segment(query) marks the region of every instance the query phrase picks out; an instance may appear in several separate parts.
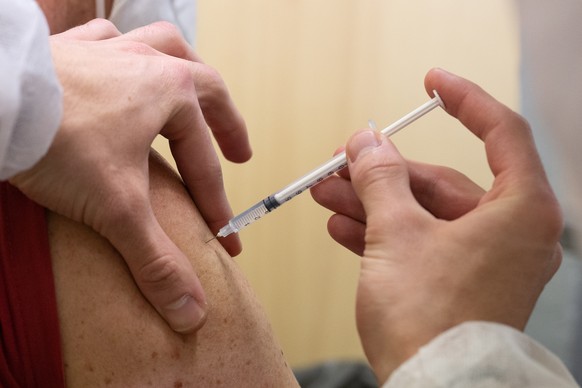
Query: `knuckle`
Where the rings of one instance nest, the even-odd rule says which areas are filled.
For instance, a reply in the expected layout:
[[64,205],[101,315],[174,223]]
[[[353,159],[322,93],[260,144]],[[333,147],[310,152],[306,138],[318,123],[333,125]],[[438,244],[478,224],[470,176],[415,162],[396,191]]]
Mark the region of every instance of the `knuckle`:
[[140,190],[138,186],[111,179],[109,175],[102,181],[110,181],[106,186],[99,189],[100,193],[96,193],[100,198],[99,202],[103,209],[107,209],[106,214],[101,225],[95,225],[96,229],[109,235],[126,230],[133,230],[141,217],[150,212],[149,200],[144,190]]
[[222,77],[219,72],[215,69],[207,66],[205,70],[205,74],[207,81],[209,85],[209,89],[220,97],[224,97],[227,93],[227,88],[225,83]]
[[553,195],[546,194],[545,199],[542,199],[543,203],[545,203],[545,210],[543,215],[545,219],[545,223],[547,232],[547,237],[549,241],[554,243],[558,242],[563,232],[564,226],[564,220],[562,212],[560,207],[557,201]]
[[197,64],[197,83],[199,91],[201,108],[206,109],[210,109],[228,97],[228,93],[226,85],[220,73],[215,69],[207,65],[201,64]]
[[136,41],[124,41],[122,48],[125,52],[134,54],[139,55],[152,55],[156,54],[156,50],[147,44],[142,42]]
[[515,122],[514,125],[523,128],[523,129],[531,131],[531,127],[529,122],[526,118],[519,114],[515,112],[514,113],[514,118]]
[[512,128],[520,130],[529,133],[531,133],[531,127],[527,119],[519,114],[515,112],[512,111],[511,119],[510,123]]
[[86,23],[79,25],[64,32],[53,36],[58,38],[59,37],[66,38],[72,35],[74,37],[81,38],[82,40],[86,39],[93,40],[99,40],[105,37],[111,37],[120,35],[119,31],[111,21],[104,19],[93,19]]
[[196,56],[192,50],[191,46],[185,39],[180,29],[175,25],[166,21],[159,21],[141,28],[137,31],[137,35],[143,39],[145,37],[149,41],[155,41],[159,50],[173,57],[184,59],[190,61],[195,60]]
[[402,163],[386,158],[378,158],[373,164],[369,164],[355,173],[360,176],[360,180],[367,186],[375,185],[389,181],[407,179],[408,173],[405,167]]
[[141,285],[150,289],[159,290],[167,288],[173,284],[177,283],[180,277],[180,268],[173,255],[163,255],[149,262],[140,268],[137,278]]
[[199,171],[199,173],[189,178],[187,182],[189,186],[194,187],[199,187],[203,188],[207,192],[212,192],[219,193],[224,191],[224,181],[223,172],[219,163],[209,163],[204,169]]
[[544,246],[553,247],[558,243],[562,235],[564,227],[564,218],[561,208],[550,187],[548,185],[545,189],[541,188],[535,192],[524,198],[522,209],[523,219],[528,221],[529,225],[530,237],[533,241],[537,241]]
[[79,26],[80,28],[93,29],[97,29],[101,31],[112,33],[114,32],[118,32],[118,30],[112,22],[106,19],[98,18],[94,19],[83,25]]
[[210,90],[216,90],[220,92],[224,91],[225,87],[225,84],[220,74],[217,70],[212,67],[207,65],[201,64],[199,66],[199,70],[202,76],[205,80],[205,82]]
[[179,60],[172,60],[172,66],[168,68],[171,73],[171,78],[176,84],[179,89],[189,92],[193,92],[197,89],[195,84],[192,70],[190,62]]
[[[197,104],[204,113],[209,114],[219,111],[226,101],[231,100],[225,83],[218,71],[206,65],[184,60],[173,58],[168,58],[167,64],[164,68],[167,73],[166,77],[174,92],[174,97],[177,99],[185,98],[187,104]],[[192,99],[192,95],[196,95],[196,100]]]
[[147,30],[152,33],[157,35],[162,34],[167,38],[171,40],[182,40],[182,35],[178,27],[171,23],[166,21],[158,21],[144,27]]

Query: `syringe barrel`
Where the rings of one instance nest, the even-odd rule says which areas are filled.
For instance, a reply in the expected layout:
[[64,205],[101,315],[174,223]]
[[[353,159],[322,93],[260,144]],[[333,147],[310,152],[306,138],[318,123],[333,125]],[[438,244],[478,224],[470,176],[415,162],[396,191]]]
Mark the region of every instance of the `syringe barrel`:
[[247,226],[256,221],[271,211],[275,207],[271,206],[268,209],[266,202],[270,199],[268,198],[256,204],[240,214],[232,218],[225,227],[221,228],[217,236],[220,237],[225,237],[233,233],[237,233],[243,228]]
[[[279,204],[283,204],[298,195],[321,182],[347,166],[346,153],[344,151],[334,157],[305,175],[287,186],[272,196]],[[381,131],[386,136],[392,135],[432,110],[438,106],[444,107],[444,104],[437,92],[434,91],[435,97],[418,108],[403,117]]]
[[[231,234],[239,231],[246,226],[261,218],[272,210],[317,184],[321,182],[347,166],[346,155],[344,151],[294,182],[290,184],[278,192],[268,197],[230,220],[228,224],[221,228],[216,237],[225,237]],[[445,108],[444,103],[436,91],[433,90],[435,97],[429,101],[382,130],[381,133],[387,136],[392,135],[432,110],[438,106]]]
[[344,151],[326,162],[271,196],[280,204],[282,204],[321,182],[347,166],[346,155]]

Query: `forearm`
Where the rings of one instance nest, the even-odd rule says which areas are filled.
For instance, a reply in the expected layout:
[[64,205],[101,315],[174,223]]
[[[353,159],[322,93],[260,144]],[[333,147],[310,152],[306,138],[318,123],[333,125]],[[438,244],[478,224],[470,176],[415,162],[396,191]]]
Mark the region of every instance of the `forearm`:
[[399,367],[390,377],[382,388],[403,387],[421,387],[426,388],[435,387],[482,387],[577,387],[576,382],[561,361],[545,348],[521,332],[508,326],[487,322],[467,322],[453,328],[442,334],[420,349],[418,353]]

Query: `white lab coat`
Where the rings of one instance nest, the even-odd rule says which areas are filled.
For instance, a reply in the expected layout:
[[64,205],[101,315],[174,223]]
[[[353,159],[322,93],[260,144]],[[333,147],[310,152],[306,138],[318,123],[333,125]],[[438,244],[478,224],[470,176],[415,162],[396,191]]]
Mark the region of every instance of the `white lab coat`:
[[561,361],[541,345],[521,332],[508,326],[489,322],[467,322],[445,332],[420,349],[418,353],[398,368],[383,386],[383,388],[463,388],[506,388],[510,387],[547,388],[578,387],[574,379]]
[[34,0],[0,0],[0,180],[6,180],[15,174],[32,166],[46,153],[60,124],[62,113],[62,92],[53,67],[48,39],[49,32],[45,17]]

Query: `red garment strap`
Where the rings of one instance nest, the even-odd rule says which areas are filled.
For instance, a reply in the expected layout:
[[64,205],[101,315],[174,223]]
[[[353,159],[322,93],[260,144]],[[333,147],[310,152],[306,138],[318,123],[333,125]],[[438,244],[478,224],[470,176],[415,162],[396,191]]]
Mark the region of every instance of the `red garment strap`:
[[47,227],[44,209],[30,200],[14,187],[5,182],[0,183],[0,387],[65,387],[60,340],[59,325]]

